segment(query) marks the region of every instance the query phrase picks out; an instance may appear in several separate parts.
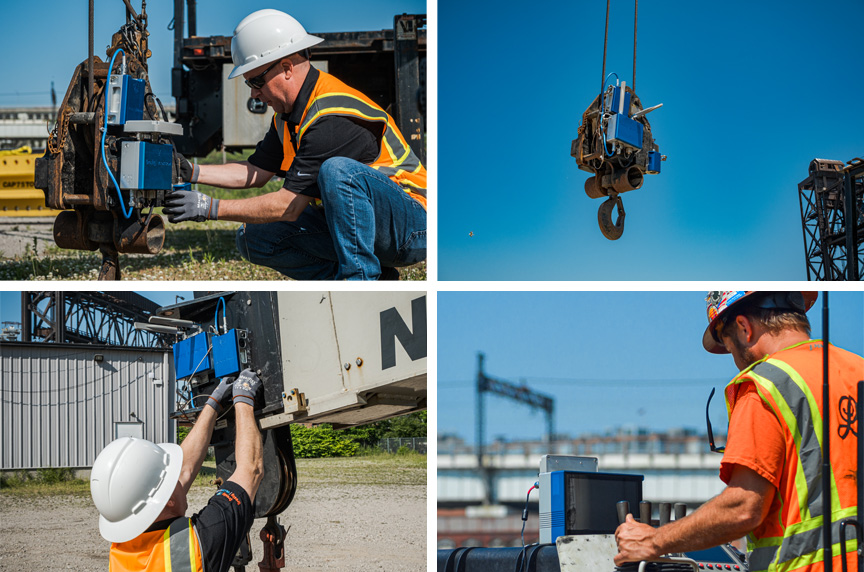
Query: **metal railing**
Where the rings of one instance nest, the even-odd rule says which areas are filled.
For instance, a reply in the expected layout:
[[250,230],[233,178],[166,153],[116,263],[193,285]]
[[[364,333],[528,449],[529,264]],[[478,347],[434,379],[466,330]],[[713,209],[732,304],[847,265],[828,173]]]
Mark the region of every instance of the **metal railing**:
[[426,454],[427,450],[427,437],[416,437],[414,438],[389,438],[381,439],[378,443],[379,448],[390,453],[396,453],[402,446],[421,454]]

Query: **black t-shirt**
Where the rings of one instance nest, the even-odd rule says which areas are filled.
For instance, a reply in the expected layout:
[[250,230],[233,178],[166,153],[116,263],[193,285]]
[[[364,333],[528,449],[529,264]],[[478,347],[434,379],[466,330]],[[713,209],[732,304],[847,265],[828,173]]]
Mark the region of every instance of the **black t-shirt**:
[[[263,140],[257,144],[255,152],[248,158],[249,163],[267,171],[277,173],[285,178],[284,187],[299,194],[320,198],[320,191],[317,184],[318,173],[324,161],[333,157],[345,157],[367,164],[373,163],[379,155],[382,130],[380,123],[334,115],[326,115],[314,121],[304,134],[299,146],[295,148],[296,156],[287,172],[281,169],[284,151],[273,121]],[[281,115],[278,120],[287,123],[289,133],[293,133],[296,126],[300,124],[302,117],[321,72],[311,66],[290,113]]]
[[[247,493],[241,486],[231,481],[226,481],[203,509],[190,518],[198,533],[206,572],[227,572],[243,540],[251,528],[254,518],[253,506]],[[153,524],[147,531],[165,530],[174,520],[164,520]]]

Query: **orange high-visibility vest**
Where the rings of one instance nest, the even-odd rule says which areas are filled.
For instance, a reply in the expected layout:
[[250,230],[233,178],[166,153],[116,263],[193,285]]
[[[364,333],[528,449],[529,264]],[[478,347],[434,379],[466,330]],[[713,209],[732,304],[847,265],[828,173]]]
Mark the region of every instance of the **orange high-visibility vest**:
[[[771,514],[748,536],[748,561],[750,572],[822,572],[824,568],[822,473],[823,408],[822,399],[823,369],[823,343],[819,340],[811,340],[786,348],[755,363],[735,377],[726,388],[726,401],[730,418],[741,383],[752,382],[762,400],[774,414],[786,433],[786,457],[778,491],[780,510]],[[830,445],[832,546],[833,570],[841,571],[840,521],[857,515],[856,449],[860,427],[850,413],[856,410],[857,381],[864,379],[864,358],[829,345],[829,420],[832,428]],[[848,525],[846,547],[849,572],[857,571],[855,528]]]
[[296,155],[295,145],[299,148],[303,135],[316,120],[326,115],[336,115],[358,118],[376,125],[380,128],[380,148],[378,158],[369,166],[386,175],[426,208],[426,194],[427,176],[426,171],[389,115],[383,109],[362,93],[348,86],[333,76],[321,71],[305,109],[300,124],[296,127],[295,138],[285,136],[286,122],[279,120],[279,113],[274,113],[273,122],[283,146],[284,153],[281,170],[288,171]]
[[171,523],[168,529],[143,533],[130,541],[119,543],[112,543],[109,559],[109,572],[203,572],[203,560],[200,544],[194,527],[189,518],[180,518]]

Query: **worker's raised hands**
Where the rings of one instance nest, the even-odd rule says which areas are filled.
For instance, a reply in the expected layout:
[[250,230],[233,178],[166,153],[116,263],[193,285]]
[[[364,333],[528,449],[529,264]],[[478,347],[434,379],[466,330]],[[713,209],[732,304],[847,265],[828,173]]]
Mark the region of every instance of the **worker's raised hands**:
[[233,398],[235,405],[239,403],[243,403],[254,406],[255,395],[262,385],[261,381],[255,372],[251,369],[245,369],[238,377],[233,386]]
[[202,193],[192,190],[174,190],[167,194],[163,211],[168,217],[169,222],[177,223],[189,220],[200,222],[207,220],[216,220],[218,211],[219,199],[214,199]]
[[225,398],[225,396],[231,392],[235,378],[231,377],[224,377],[216,388],[211,394],[208,399],[207,404],[214,408],[217,413],[221,413],[223,409],[222,403]]

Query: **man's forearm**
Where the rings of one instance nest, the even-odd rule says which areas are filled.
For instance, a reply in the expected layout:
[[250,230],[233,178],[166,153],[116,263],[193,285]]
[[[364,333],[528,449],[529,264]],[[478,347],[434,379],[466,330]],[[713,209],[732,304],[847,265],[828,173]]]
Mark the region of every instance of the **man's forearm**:
[[724,492],[710,500],[693,513],[684,519],[672,522],[657,529],[656,543],[662,554],[705,549],[741,538],[753,530],[758,524],[743,501],[731,489],[726,489]]
[[298,194],[283,188],[277,191],[254,197],[234,200],[224,199],[219,202],[218,219],[258,224],[279,221],[295,221],[312,200],[311,197]]
[[216,410],[205,406],[199,415],[197,420],[192,429],[180,445],[183,452],[183,463],[180,478],[181,485],[188,492],[189,488],[200,470],[206,455],[212,435],[216,419]]
[[252,491],[247,491],[253,499],[263,472],[263,449],[261,437],[254,415],[253,407],[245,403],[235,403],[236,436],[235,441],[235,457],[237,469],[247,472],[255,481]]
[[246,161],[227,163],[223,165],[199,165],[198,183],[224,188],[237,189],[263,186],[272,178],[273,173],[267,172],[252,165]]
[[620,553],[614,558],[616,566],[628,561],[652,560],[664,554],[704,549],[737,539],[752,531],[765,519],[776,491],[773,485],[754,471],[742,466],[735,466],[729,484],[721,494],[706,503],[691,515],[656,529],[634,521],[630,515],[625,523],[619,526],[615,534]]

